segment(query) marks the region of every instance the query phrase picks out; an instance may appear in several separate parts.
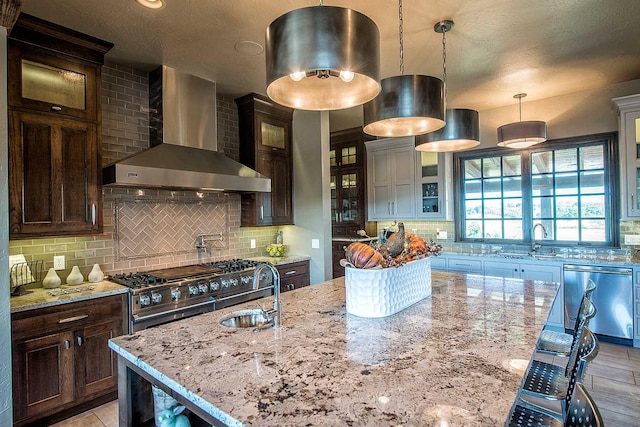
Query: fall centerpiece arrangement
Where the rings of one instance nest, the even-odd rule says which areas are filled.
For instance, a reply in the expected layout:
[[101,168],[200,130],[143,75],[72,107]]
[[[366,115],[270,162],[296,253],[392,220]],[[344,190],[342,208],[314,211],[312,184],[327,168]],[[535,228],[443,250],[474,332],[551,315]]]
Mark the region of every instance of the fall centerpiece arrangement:
[[405,233],[404,224],[401,222],[397,224],[398,231],[390,235],[385,242],[377,247],[372,246],[365,243],[355,242],[345,248],[346,265],[361,269],[398,267],[412,261],[422,259],[429,256],[439,255],[442,246],[431,241],[428,245],[423,238],[415,234]]
[[431,295],[431,265],[429,257],[440,253],[442,246],[432,242],[428,245],[420,236],[404,232],[404,223],[397,223],[398,231],[390,235],[385,242],[375,247],[360,242],[352,243],[345,249],[345,263],[346,308],[348,313],[362,317],[385,317],[396,313]]

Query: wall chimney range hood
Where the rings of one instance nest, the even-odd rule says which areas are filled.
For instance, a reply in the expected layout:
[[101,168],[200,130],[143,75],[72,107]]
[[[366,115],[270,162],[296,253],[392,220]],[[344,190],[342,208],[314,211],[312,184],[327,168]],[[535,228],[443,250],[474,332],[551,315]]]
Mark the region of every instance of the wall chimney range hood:
[[210,190],[244,192],[271,192],[271,180],[263,175],[217,151],[216,98],[216,83],[183,73],[164,65],[149,74],[150,132],[150,148],[120,160],[103,168],[103,185],[148,188]]

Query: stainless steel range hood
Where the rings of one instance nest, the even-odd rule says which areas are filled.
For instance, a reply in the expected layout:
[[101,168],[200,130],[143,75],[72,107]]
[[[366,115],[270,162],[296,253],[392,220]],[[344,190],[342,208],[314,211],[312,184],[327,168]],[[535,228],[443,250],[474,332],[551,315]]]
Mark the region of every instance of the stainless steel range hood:
[[103,184],[110,186],[124,186],[149,188],[216,190],[246,192],[271,192],[271,180],[250,168],[239,163],[217,151],[216,100],[215,83],[176,70],[163,65],[149,75],[150,118],[150,148],[118,161],[103,168]]

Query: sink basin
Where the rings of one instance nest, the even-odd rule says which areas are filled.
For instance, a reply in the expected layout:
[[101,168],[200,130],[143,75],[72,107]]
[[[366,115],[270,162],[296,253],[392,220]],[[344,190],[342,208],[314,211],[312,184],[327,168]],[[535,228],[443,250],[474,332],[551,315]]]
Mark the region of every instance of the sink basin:
[[232,328],[260,328],[273,324],[272,320],[265,317],[262,310],[258,309],[253,309],[251,310],[244,310],[233,312],[223,317],[220,323],[221,325]]

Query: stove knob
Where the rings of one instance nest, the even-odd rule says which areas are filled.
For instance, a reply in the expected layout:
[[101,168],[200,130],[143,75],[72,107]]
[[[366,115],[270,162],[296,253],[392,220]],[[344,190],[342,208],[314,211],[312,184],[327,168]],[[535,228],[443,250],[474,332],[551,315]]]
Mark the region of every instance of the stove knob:
[[251,283],[252,279],[252,276],[241,276],[241,282],[243,285]]
[[261,282],[269,279],[270,277],[270,273],[266,272],[262,272],[259,279]]
[[171,300],[176,301],[180,299],[181,295],[181,290],[178,288],[171,288]]
[[196,296],[199,294],[199,290],[197,285],[189,285],[188,290],[189,288],[189,296]]
[[151,300],[149,294],[140,294],[139,299],[140,305],[141,307],[148,306],[151,304]]
[[231,280],[230,278],[231,286],[238,286],[238,280],[236,278],[232,278]]
[[153,304],[157,304],[161,302],[162,300],[162,294],[158,292],[154,291],[151,294],[151,299]]
[[208,287],[207,282],[200,282],[199,284],[198,282],[198,287],[199,293],[203,294],[207,293],[208,289]]
[[211,292],[218,291],[220,288],[220,283],[217,281],[213,281],[212,279],[209,284],[209,288]]
[[231,284],[229,279],[223,279],[222,282],[222,287],[224,288],[228,288],[232,285]]

